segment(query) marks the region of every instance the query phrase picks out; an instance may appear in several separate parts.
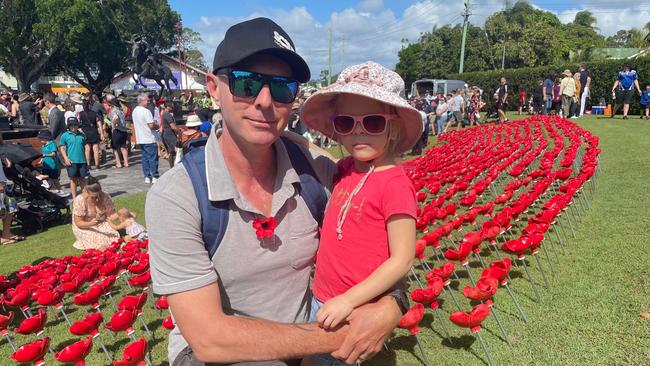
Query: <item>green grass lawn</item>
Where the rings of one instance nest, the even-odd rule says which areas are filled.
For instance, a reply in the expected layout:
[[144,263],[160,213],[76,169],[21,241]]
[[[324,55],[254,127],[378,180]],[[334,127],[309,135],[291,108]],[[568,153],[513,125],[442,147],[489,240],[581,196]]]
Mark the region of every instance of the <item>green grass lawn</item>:
[[[650,235],[647,231],[650,224],[650,196],[646,188],[650,179],[650,162],[647,157],[650,146],[650,122],[637,119],[626,120],[586,117],[575,121],[581,126],[600,136],[600,146],[603,150],[600,161],[602,170],[597,182],[596,193],[590,196],[591,208],[584,214],[575,231],[576,238],[565,241],[567,254],[560,256],[560,265],[555,267],[558,276],[550,279],[552,285],[548,290],[540,286],[542,300],[538,303],[533,300],[530,285],[520,269],[514,269],[512,287],[528,318],[528,325],[520,320],[506,292],[500,290],[495,299],[500,316],[512,342],[512,348],[502,341],[493,318],[487,318],[482,333],[497,364],[518,365],[650,365],[650,320],[639,317],[641,312],[650,312]],[[479,345],[466,329],[457,328],[447,321],[452,337],[451,344],[443,338],[441,328],[432,312],[428,311],[421,325],[420,338],[433,365],[483,365],[485,357]],[[15,245],[0,247],[0,274],[10,274],[25,264],[36,263],[42,259],[80,253],[72,247],[73,237],[69,226],[58,226]],[[389,344],[389,349],[364,365],[421,365],[421,358],[413,337],[398,330]],[[163,317],[149,307],[145,311],[145,319],[154,332],[153,353],[154,364],[165,364],[167,331],[159,325]],[[55,350],[75,339],[67,333],[67,326],[51,310],[48,328]],[[143,210],[145,194],[116,199],[116,206],[126,206],[140,214],[139,221],[144,223]],[[103,329],[102,336],[109,349],[119,353],[128,342],[125,336],[111,337],[109,331]],[[88,360],[88,365],[100,365],[107,361],[96,344]],[[11,364],[8,360],[9,349],[4,338],[0,340],[0,364]],[[451,302],[441,304],[445,320],[454,308]],[[535,262],[530,262],[533,275],[538,284],[542,283]],[[70,314],[71,320],[80,320],[84,314],[78,309]],[[34,339],[16,334],[16,343],[21,344]],[[141,326],[135,330],[138,337],[146,335]],[[469,303],[458,296],[461,303],[469,309]],[[46,357],[47,364],[55,364],[51,356]],[[469,282],[462,277],[461,289]],[[335,155],[340,150],[336,147],[330,151]],[[473,272],[476,278],[480,271],[475,268]]]

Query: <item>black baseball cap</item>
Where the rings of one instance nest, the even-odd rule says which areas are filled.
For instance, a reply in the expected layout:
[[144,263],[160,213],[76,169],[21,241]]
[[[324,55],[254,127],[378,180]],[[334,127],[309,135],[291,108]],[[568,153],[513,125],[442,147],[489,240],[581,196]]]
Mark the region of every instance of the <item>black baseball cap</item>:
[[50,140],[52,139],[52,135],[50,131],[48,130],[40,130],[37,137],[40,139],[45,140]]
[[230,67],[250,56],[260,53],[269,54],[277,57],[289,64],[292,69],[292,77],[301,82],[306,82],[310,80],[310,70],[304,59],[295,52],[295,45],[289,36],[279,25],[267,18],[260,17],[233,25],[226,32],[223,40],[218,46],[214,55],[213,72],[223,68]]
[[67,127],[79,127],[79,122],[77,118],[73,116],[71,116],[67,118],[66,123]]

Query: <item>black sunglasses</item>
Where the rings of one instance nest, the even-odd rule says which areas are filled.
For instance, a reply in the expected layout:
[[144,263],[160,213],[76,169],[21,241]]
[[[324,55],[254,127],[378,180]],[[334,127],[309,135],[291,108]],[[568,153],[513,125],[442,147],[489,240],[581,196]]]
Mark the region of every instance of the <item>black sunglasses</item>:
[[271,95],[274,101],[286,104],[293,103],[297,96],[299,89],[299,82],[289,77],[266,75],[248,71],[236,70],[225,68],[217,71],[217,75],[224,75],[228,76],[230,93],[237,97],[244,98],[256,98],[260,92],[264,85],[268,85],[270,90]]

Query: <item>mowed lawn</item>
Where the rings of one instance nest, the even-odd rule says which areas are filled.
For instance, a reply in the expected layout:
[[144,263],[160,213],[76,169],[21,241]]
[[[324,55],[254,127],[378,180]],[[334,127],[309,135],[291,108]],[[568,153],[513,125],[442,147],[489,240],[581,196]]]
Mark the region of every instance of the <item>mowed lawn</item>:
[[[565,242],[567,255],[560,254],[560,265],[554,266],[558,276],[550,278],[551,288],[545,289],[535,262],[531,258],[530,269],[541,292],[541,301],[536,303],[523,269],[513,269],[511,285],[528,318],[527,325],[521,321],[504,288],[494,298],[500,317],[512,343],[512,348],[503,341],[492,315],[487,319],[481,333],[489,346],[496,364],[517,365],[650,365],[650,319],[641,318],[640,313],[650,312],[650,236],[650,194],[647,189],[650,178],[650,121],[635,119],[627,120],[589,117],[574,121],[601,137],[601,170],[595,193],[589,196],[591,208],[583,214],[575,229],[576,238],[569,237]],[[420,336],[432,365],[475,365],[486,364],[483,350],[466,329],[457,328],[448,321],[449,312],[456,310],[452,302],[441,301],[441,312],[452,335],[451,342],[444,339],[442,328],[431,311],[427,311],[421,327]],[[50,229],[16,245],[0,247],[0,274],[10,275],[24,264],[36,263],[42,259],[80,253],[72,247],[73,237],[69,225]],[[400,329],[388,344],[389,349],[364,365],[421,365],[422,360],[414,338]],[[155,365],[166,364],[166,330],[160,326],[163,317],[149,306],[145,310],[145,319],[154,333],[152,357]],[[47,330],[53,339],[53,348],[57,349],[77,338],[68,333],[66,324],[51,310]],[[138,221],[145,223],[143,212],[145,194],[116,199],[116,206],[127,206],[140,214]],[[113,338],[105,328],[101,332],[108,349],[119,354],[129,341],[123,334]],[[90,365],[107,364],[101,349],[96,343],[86,363]],[[9,364],[9,348],[5,340],[0,338],[0,365]],[[84,317],[84,309],[71,309],[70,318],[74,321]],[[15,342],[21,344],[36,338],[16,335]],[[137,338],[146,335],[140,324],[136,323]],[[470,304],[457,292],[461,305],[470,310]],[[460,291],[469,281],[461,275]],[[547,260],[542,256],[544,269],[549,273]],[[129,291],[123,284],[119,289],[122,295]],[[47,364],[56,364],[49,354],[46,358]],[[475,278],[480,272],[479,268],[472,268]],[[107,307],[106,318],[114,312]]]

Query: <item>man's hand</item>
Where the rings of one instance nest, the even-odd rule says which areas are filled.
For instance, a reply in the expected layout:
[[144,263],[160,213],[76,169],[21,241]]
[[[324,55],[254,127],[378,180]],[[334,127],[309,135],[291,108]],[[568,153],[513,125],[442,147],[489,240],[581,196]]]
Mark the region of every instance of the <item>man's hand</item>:
[[324,303],[317,313],[317,320],[321,328],[328,330],[334,328],[344,321],[345,321],[354,309],[354,306],[346,299],[344,295],[340,295],[331,299]]
[[395,299],[389,296],[385,296],[377,302],[364,305],[354,310],[347,319],[350,324],[350,329],[343,343],[339,349],[332,353],[333,356],[350,364],[360,361],[364,361],[370,358],[380,351],[384,343],[391,335],[393,330],[400,320],[402,315]]
[[72,162],[67,158],[64,159],[64,164],[67,166],[71,166],[72,164]]

